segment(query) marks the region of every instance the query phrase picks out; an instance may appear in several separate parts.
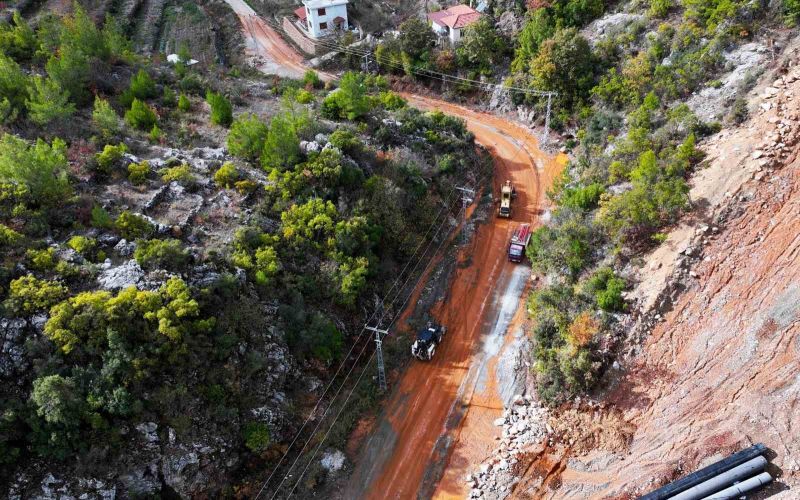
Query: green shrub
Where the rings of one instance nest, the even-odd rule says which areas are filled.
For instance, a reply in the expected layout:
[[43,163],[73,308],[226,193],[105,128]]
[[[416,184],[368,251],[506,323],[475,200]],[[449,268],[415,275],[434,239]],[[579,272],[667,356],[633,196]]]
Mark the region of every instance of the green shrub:
[[329,136],[329,142],[335,147],[347,154],[353,155],[362,152],[364,148],[364,146],[360,139],[351,131],[345,128],[338,128]]
[[163,182],[168,183],[173,182],[177,182],[182,185],[187,186],[194,184],[197,181],[191,171],[190,167],[187,163],[183,163],[177,166],[162,169],[159,173],[161,174]]
[[302,82],[303,86],[313,88],[321,88],[323,84],[322,80],[319,77],[317,73],[313,70],[308,69],[305,73]]
[[16,62],[0,53],[0,104],[0,123],[10,123],[16,120],[19,115],[24,112],[25,106],[25,102],[28,97],[28,93],[29,81],[25,74]]
[[92,120],[95,127],[104,139],[109,139],[115,137],[120,131],[120,119],[107,100],[101,99],[99,96],[95,98],[92,116]]
[[298,103],[303,104],[308,104],[314,101],[314,95],[310,92],[304,89],[300,89],[295,95],[295,99]]
[[206,94],[206,100],[211,109],[211,113],[210,120],[212,124],[218,125],[226,127],[230,126],[233,120],[231,103],[223,95],[209,91]]
[[165,86],[162,95],[162,103],[164,107],[171,108],[175,108],[178,102],[177,96],[174,90],[167,86]]
[[292,167],[299,162],[301,153],[298,135],[291,121],[288,117],[281,115],[273,117],[265,140],[264,147],[261,157],[261,163],[264,168],[269,170],[274,168],[284,170]]
[[380,101],[383,107],[387,110],[394,110],[401,109],[407,105],[407,101],[397,94],[390,91],[380,92]]
[[18,9],[14,9],[12,17],[12,24],[0,27],[0,52],[12,58],[17,61],[26,61],[32,59],[39,47],[39,43],[36,34],[27,22],[21,15]]
[[22,234],[21,234],[5,225],[0,222],[0,247],[4,247],[11,246],[18,244],[23,238]]
[[115,223],[116,230],[125,238],[129,240],[133,240],[147,237],[154,232],[154,228],[152,224],[144,218],[126,210],[119,215]]
[[178,101],[178,109],[183,112],[188,112],[191,108],[191,103],[188,97],[184,94],[180,94]]
[[165,240],[155,239],[149,240],[141,240],[137,242],[137,247],[134,253],[134,258],[143,268],[148,269],[162,268],[174,271],[181,271],[188,261],[188,253],[183,249],[180,241],[175,239],[167,239]]
[[123,105],[127,106],[132,104],[133,99],[146,100],[154,98],[158,95],[158,92],[155,83],[145,69],[140,69],[131,79],[129,90],[122,98]]
[[366,93],[366,86],[362,75],[354,72],[347,72],[342,77],[340,81],[339,88],[328,95],[323,102],[322,109],[323,115],[332,119],[340,119],[355,120],[361,118],[369,112],[370,108],[370,101]]
[[136,98],[132,102],[131,107],[125,114],[125,120],[128,125],[139,130],[150,130],[156,124],[157,116],[154,110],[145,103]]
[[10,286],[9,297],[5,304],[6,307],[17,314],[26,315],[30,315],[40,311],[46,311],[66,297],[68,292],[66,288],[59,283],[54,281],[40,280],[31,275],[27,275],[11,281]]
[[114,222],[109,213],[102,207],[98,205],[94,205],[92,209],[91,214],[91,222],[92,226],[97,228],[104,229],[112,229],[114,226]]
[[151,143],[155,143],[157,144],[161,142],[163,138],[163,133],[161,129],[155,124],[154,124],[148,135],[148,138]]
[[225,162],[217,171],[214,175],[215,182],[218,186],[226,188],[233,188],[239,179],[239,174],[238,170],[234,164],[230,162]]
[[587,282],[586,288],[588,292],[594,295],[595,302],[600,309],[610,312],[622,312],[625,308],[625,303],[622,297],[622,293],[625,287],[625,282],[620,278],[609,268],[601,268],[592,275]]
[[246,447],[255,453],[261,453],[267,450],[271,441],[269,430],[266,424],[258,422],[250,422],[245,425],[243,431],[245,443]]
[[120,143],[117,145],[113,145],[109,144],[105,145],[102,152],[96,154],[95,157],[97,163],[98,171],[103,174],[110,174],[115,164],[121,160],[123,156],[128,150],[125,143]]
[[54,269],[57,261],[55,248],[49,247],[44,249],[28,249],[26,252],[26,258],[31,268],[40,271],[48,271]]
[[150,172],[150,166],[148,160],[143,160],[138,163],[132,163],[128,165],[128,178],[131,183],[135,185],[143,184],[146,180]]
[[98,242],[94,239],[79,235],[78,235],[71,238],[67,243],[67,245],[85,258],[89,258],[93,253]]
[[60,139],[54,139],[51,145],[40,139],[31,144],[16,136],[9,134],[4,134],[0,140],[0,182],[23,186],[28,192],[35,206],[47,207],[62,206],[71,191],[67,175],[67,169],[66,144]]
[[260,119],[253,114],[245,114],[238,116],[231,126],[226,142],[229,152],[233,155],[244,159],[251,160],[257,159],[264,149],[264,145],[269,129]]
[[50,78],[46,78],[39,76],[32,77],[32,85],[29,92],[30,97],[26,102],[29,118],[35,124],[42,126],[46,125],[54,121],[64,120],[73,114],[76,109],[74,104],[70,102],[69,93],[63,90],[57,82]]

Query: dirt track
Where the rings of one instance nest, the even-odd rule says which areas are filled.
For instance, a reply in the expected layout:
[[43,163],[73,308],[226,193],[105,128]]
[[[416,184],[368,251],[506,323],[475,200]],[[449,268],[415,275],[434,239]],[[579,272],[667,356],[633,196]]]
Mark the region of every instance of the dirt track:
[[495,192],[499,192],[499,183],[510,178],[518,188],[512,221],[494,218],[479,228],[472,244],[461,251],[460,262],[445,300],[434,308],[432,315],[448,328],[448,335],[431,363],[413,362],[400,380],[372,434],[367,441],[345,494],[347,498],[463,497],[467,493],[462,479],[470,468],[491,453],[498,431],[491,422],[502,413],[504,394],[497,382],[497,365],[507,343],[514,340],[512,324],[520,305],[529,273],[527,266],[508,263],[505,251],[512,229],[520,222],[537,223],[545,189],[564,164],[539,151],[537,143],[529,131],[495,116],[478,112],[438,100],[405,94],[410,104],[421,109],[436,109],[464,118],[477,141],[489,149],[496,158]]
[[[239,17],[241,22],[247,45],[247,54],[252,60],[256,67],[263,72],[291,78],[301,78],[308,68],[303,57],[292,47],[262,18],[243,0],[225,0]],[[320,72],[320,77],[325,80],[332,79],[332,75]]]

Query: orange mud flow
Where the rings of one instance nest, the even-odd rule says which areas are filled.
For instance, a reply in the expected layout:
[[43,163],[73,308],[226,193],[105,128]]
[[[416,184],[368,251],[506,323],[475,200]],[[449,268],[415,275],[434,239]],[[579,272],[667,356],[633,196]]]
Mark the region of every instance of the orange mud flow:
[[[491,424],[504,410],[495,377],[498,348],[488,354],[481,346],[487,333],[493,329],[502,292],[513,285],[509,331],[520,328],[524,318],[524,298],[529,271],[522,265],[508,262],[506,251],[512,230],[518,223],[529,222],[537,226],[546,190],[566,163],[566,156],[553,157],[539,150],[537,141],[529,130],[498,117],[427,97],[404,94],[410,105],[423,110],[438,110],[463,118],[479,143],[488,149],[495,160],[494,194],[499,193],[500,185],[509,178],[514,184],[518,194],[514,201],[511,220],[492,217],[479,227],[473,240],[460,250],[457,267],[445,298],[430,313],[449,329],[432,362],[412,362],[393,388],[393,393],[359,454],[356,467],[345,493],[345,498],[406,499],[421,497],[462,498],[468,493],[463,477],[493,451],[499,430]],[[500,339],[504,343],[512,337],[501,332]],[[413,308],[416,301],[410,301],[409,308]]]

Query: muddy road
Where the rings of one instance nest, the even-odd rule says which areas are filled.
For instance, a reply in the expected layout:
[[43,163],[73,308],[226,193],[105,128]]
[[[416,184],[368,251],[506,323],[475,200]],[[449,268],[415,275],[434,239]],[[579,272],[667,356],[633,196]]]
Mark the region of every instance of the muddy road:
[[447,326],[448,334],[432,362],[413,362],[397,383],[371,435],[367,438],[344,496],[348,498],[369,498],[464,497],[468,493],[462,479],[468,470],[492,452],[499,430],[491,424],[502,413],[504,401],[511,397],[515,388],[514,347],[521,344],[521,323],[525,291],[529,282],[530,270],[527,266],[507,262],[506,249],[513,228],[523,222],[537,223],[545,200],[544,193],[565,162],[541,152],[531,132],[501,118],[434,99],[412,95],[404,95],[411,105],[421,109],[434,109],[463,118],[480,143],[490,150],[496,161],[493,191],[498,194],[500,183],[510,178],[518,189],[511,220],[491,217],[488,223],[481,225],[471,243],[460,250],[459,262],[446,297],[430,311],[437,321]]
[[[290,78],[302,78],[305,72],[309,69],[306,65],[304,57],[300,54],[287,42],[275,30],[266,20],[257,15],[255,11],[243,0],[224,0],[239,17],[246,43],[246,54],[253,64],[262,72]],[[333,75],[322,72],[317,72],[324,81],[334,79]]]

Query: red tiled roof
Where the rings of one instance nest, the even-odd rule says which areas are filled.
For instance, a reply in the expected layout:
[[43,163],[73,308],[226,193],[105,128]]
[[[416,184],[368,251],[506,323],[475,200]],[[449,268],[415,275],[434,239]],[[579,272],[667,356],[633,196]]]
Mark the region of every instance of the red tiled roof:
[[462,28],[474,23],[481,17],[481,14],[467,5],[457,5],[450,8],[428,14],[428,18],[432,21],[440,25],[444,25],[454,29]]
[[295,13],[297,17],[304,21],[307,19],[307,16],[305,7],[300,7],[296,9],[295,9],[294,13]]

